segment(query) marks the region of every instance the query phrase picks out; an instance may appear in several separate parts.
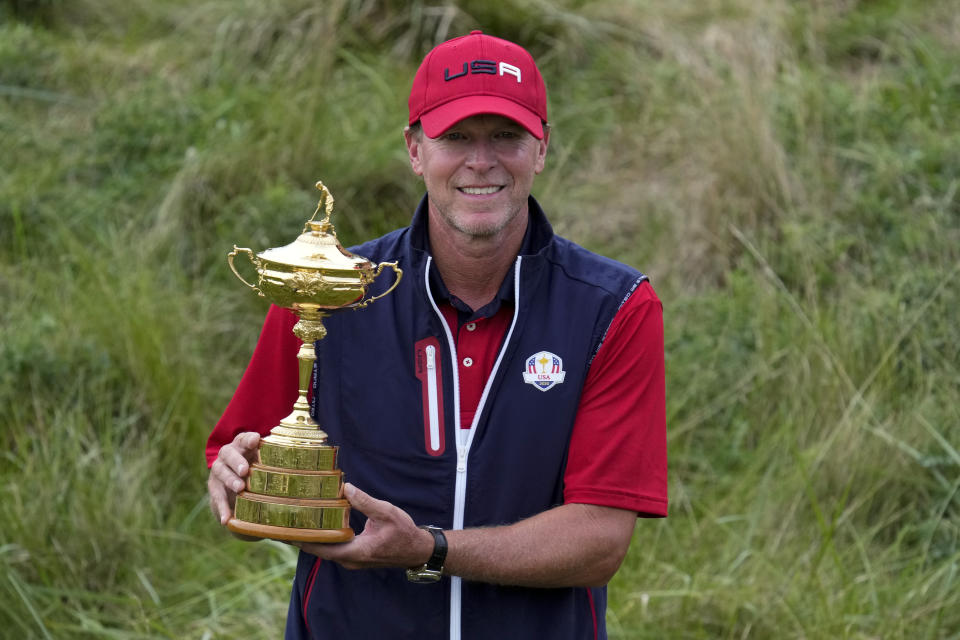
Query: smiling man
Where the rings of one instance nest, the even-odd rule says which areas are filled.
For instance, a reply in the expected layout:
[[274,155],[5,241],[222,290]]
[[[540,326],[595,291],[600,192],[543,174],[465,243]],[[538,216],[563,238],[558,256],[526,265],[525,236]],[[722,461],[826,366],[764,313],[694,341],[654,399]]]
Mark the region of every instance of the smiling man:
[[[393,294],[359,314],[337,314],[326,320],[330,336],[317,343],[314,416],[340,449],[340,465],[353,483],[345,487],[357,536],[346,544],[302,545],[287,622],[287,638],[605,638],[606,585],[626,555],[638,517],[663,517],[667,509],[662,307],[646,277],[634,269],[589,252],[555,234],[531,192],[535,178],[544,168],[550,136],[544,83],[531,55],[515,43],[474,32],[440,45],[427,55],[414,78],[404,136],[413,173],[422,177],[427,191],[409,226],[351,250],[372,260],[398,260],[406,275]],[[284,416],[297,392],[296,340],[289,331],[296,319],[283,309],[271,308],[251,363],[207,445],[211,507],[221,523],[227,522],[261,438]]]

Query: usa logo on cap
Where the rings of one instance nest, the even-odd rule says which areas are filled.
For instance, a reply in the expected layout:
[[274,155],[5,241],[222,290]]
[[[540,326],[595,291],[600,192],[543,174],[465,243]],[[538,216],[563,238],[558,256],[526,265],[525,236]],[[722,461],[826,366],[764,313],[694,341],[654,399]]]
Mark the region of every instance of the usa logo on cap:
[[542,351],[529,356],[526,360],[526,366],[523,376],[524,382],[532,385],[542,391],[547,391],[555,385],[564,382],[565,372],[562,366],[562,358],[548,351]]

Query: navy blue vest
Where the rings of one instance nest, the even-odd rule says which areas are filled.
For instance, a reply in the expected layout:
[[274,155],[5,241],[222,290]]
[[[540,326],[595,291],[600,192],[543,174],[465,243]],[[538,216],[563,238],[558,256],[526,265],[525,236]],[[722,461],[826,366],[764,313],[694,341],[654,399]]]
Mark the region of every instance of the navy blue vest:
[[[478,410],[466,457],[458,461],[455,356],[449,334],[429,291],[425,198],[409,226],[350,250],[375,262],[398,260],[405,275],[395,292],[357,312],[341,312],[325,320],[329,336],[318,342],[314,415],[333,443],[341,445],[340,464],[348,480],[375,497],[403,507],[417,523],[449,528],[509,524],[562,504],[566,456],[580,395],[591,361],[620,305],[646,276],[629,267],[587,251],[554,234],[539,205],[530,198],[530,254],[520,256],[507,277],[516,279],[514,319]],[[605,638],[606,588],[536,589],[498,586],[447,578],[430,585],[408,583],[402,569],[351,571],[301,552],[291,602],[287,638],[307,637],[303,623],[315,638],[405,638],[430,639],[551,638]],[[423,344],[435,345],[444,416],[441,452],[424,428]],[[523,375],[531,370],[531,357],[544,351],[556,357],[549,370],[563,372],[563,382],[533,384]],[[373,294],[385,290],[393,279],[388,269],[373,287]],[[351,526],[362,530],[363,516],[353,510]]]

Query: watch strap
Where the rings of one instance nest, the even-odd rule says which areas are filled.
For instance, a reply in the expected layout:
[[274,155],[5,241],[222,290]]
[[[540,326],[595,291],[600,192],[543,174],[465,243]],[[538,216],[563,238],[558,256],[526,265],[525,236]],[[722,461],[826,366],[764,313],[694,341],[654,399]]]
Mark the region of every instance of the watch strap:
[[425,568],[434,571],[442,571],[447,553],[448,549],[448,544],[442,529],[438,527],[429,525],[423,525],[418,528],[426,530],[432,534],[434,538],[434,547],[432,555],[425,564]]
[[406,576],[409,581],[416,583],[433,583],[440,580],[448,548],[447,541],[442,529],[431,525],[421,525],[420,528],[430,532],[434,539],[434,547],[431,555],[427,562],[420,566],[406,570]]

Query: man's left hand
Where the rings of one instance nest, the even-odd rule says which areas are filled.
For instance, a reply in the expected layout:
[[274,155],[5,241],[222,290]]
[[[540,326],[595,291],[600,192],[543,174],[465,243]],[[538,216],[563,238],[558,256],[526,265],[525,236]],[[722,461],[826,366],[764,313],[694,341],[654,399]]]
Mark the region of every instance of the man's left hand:
[[430,533],[419,528],[405,511],[388,502],[376,499],[347,482],[344,486],[344,494],[352,507],[366,516],[367,520],[362,532],[349,542],[330,544],[304,543],[293,543],[305,552],[336,562],[348,569],[391,567],[407,568],[424,564],[433,553],[434,540]]

